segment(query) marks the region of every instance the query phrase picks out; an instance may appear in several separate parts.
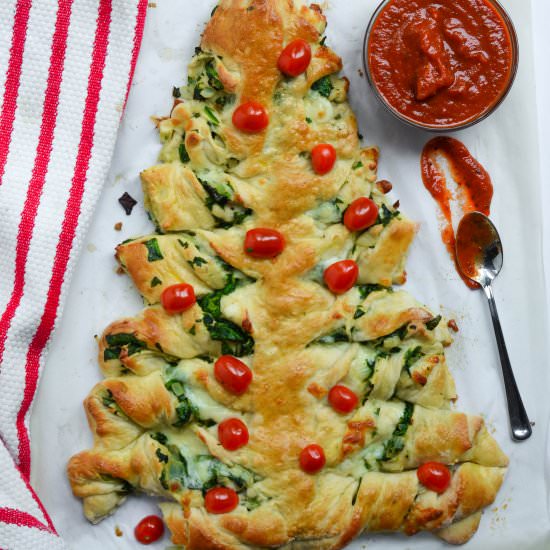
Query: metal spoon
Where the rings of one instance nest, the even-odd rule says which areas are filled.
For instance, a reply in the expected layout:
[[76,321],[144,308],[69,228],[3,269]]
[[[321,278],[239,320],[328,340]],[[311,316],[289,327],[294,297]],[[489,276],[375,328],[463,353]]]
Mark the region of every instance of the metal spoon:
[[458,266],[464,275],[481,286],[488,300],[500,357],[507,400],[512,436],[515,441],[522,441],[528,439],[532,433],[531,425],[523,404],[515,379],[507,351],[498,315],[492,288],[492,283],[501,270],[503,263],[503,253],[501,240],[495,227],[488,217],[478,212],[472,212],[463,217],[458,227],[456,239],[456,254]]

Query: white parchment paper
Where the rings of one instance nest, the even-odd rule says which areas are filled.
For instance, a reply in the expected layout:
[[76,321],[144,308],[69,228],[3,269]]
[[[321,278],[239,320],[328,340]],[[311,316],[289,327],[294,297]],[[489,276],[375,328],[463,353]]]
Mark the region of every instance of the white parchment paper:
[[[377,0],[331,0],[326,9],[329,23],[328,43],[344,58],[344,72],[351,81],[351,99],[365,143],[381,146],[380,177],[391,180],[403,211],[422,224],[408,261],[409,290],[428,305],[456,319],[461,329],[447,355],[459,392],[458,409],[482,414],[511,460],[510,470],[494,507],[485,512],[479,532],[464,548],[471,550],[549,550],[550,546],[548,426],[550,414],[550,377],[548,369],[548,339],[541,245],[542,217],[533,69],[531,3],[526,0],[504,0],[519,33],[521,62],[518,77],[510,96],[496,114],[477,126],[456,134],[492,175],[495,191],[491,216],[502,234],[506,264],[494,287],[508,349],[529,415],[535,423],[533,438],[518,445],[509,438],[503,385],[489,316],[482,293],[469,291],[456,275],[439,236],[435,204],[422,185],[419,168],[420,151],[431,135],[403,126],[378,105],[360,71],[363,33]],[[156,512],[155,499],[132,497],[114,516],[93,527],[83,517],[80,502],[73,498],[64,471],[69,456],[92,444],[81,402],[100,377],[96,359],[97,348],[93,337],[115,319],[138,312],[143,306],[129,279],[115,274],[114,245],[129,237],[153,230],[142,208],[142,195],[138,175],[141,169],[155,163],[160,143],[148,115],[169,113],[172,85],[184,83],[186,67],[215,0],[159,0],[149,9],[142,48],[113,163],[89,236],[89,241],[76,272],[60,328],[55,337],[32,415],[33,484],[69,546],[81,550],[124,550],[138,547],[132,533],[134,525],[146,514]],[[349,547],[355,550],[432,550],[447,546],[428,534],[410,538],[394,534],[363,537]],[[127,218],[116,200],[126,190],[141,202]],[[150,548],[164,548],[170,544],[167,537]],[[123,221],[122,232],[113,230],[114,223]],[[115,536],[115,525],[120,527],[124,536]]]

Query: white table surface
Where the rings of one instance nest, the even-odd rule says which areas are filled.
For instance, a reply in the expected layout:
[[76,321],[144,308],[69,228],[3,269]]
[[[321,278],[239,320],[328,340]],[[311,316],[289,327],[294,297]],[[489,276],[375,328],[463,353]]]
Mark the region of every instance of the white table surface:
[[[533,0],[534,11],[535,47],[537,95],[539,118],[540,151],[541,165],[541,179],[543,195],[543,204],[547,209],[550,205],[550,74],[550,61],[548,57],[550,50],[550,34],[548,25],[550,21],[550,0]],[[544,216],[544,244],[547,293],[548,304],[550,309],[550,220],[548,216]]]
[[[534,32],[536,71],[537,98],[539,119],[541,174],[543,205],[550,208],[550,189],[547,184],[550,180],[550,64],[549,56],[550,50],[550,0],[533,0],[534,18]],[[113,187],[117,182],[107,183],[106,189],[98,205],[98,209],[104,209],[113,212],[113,219],[117,216],[124,221],[126,227],[131,228],[135,234],[145,233],[149,229],[132,222],[132,217],[128,218],[122,216],[117,212],[118,205],[113,203]],[[548,305],[550,310],[550,220],[548,216],[543,216],[544,226],[544,246],[547,295]],[[113,319],[134,308],[136,304],[112,303],[106,293],[99,298],[105,309],[113,311]],[[75,315],[69,315],[70,319],[65,317],[59,325],[60,330],[56,332],[51,343],[51,349],[54,350],[60,341],[60,334],[76,321]],[[80,295],[79,284],[80,275],[77,268],[68,300],[78,300]],[[98,268],[97,277],[106,281],[112,281],[111,275],[108,269]],[[49,466],[45,464],[33,464],[33,476],[40,476],[40,471]],[[89,243],[83,254],[88,255],[95,252],[95,245]],[[55,366],[51,360],[45,367],[55,370]],[[132,143],[123,143],[122,148],[132,147]],[[117,243],[117,235],[113,235],[113,244]],[[37,406],[39,412],[45,411],[42,406]],[[92,346],[91,342],[83,344],[85,347]],[[117,285],[131,284],[120,281]],[[550,456],[550,440],[548,450]],[[101,260],[97,256],[96,261]]]

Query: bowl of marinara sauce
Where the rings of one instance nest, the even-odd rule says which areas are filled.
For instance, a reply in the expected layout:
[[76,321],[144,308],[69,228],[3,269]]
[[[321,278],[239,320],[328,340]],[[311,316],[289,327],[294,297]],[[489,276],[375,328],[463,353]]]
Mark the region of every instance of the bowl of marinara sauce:
[[517,71],[519,51],[517,37],[512,21],[502,6],[495,0],[384,0],[376,10],[368,26],[364,46],[364,64],[368,79],[378,98],[388,110],[400,119],[414,126],[437,131],[455,130],[473,125],[490,115],[503,101],[511,88]]

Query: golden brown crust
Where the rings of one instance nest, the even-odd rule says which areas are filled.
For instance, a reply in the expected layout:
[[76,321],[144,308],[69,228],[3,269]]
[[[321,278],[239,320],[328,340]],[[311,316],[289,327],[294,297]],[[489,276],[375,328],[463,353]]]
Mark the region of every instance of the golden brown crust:
[[[296,550],[337,550],[364,531],[399,531],[410,534],[429,529],[448,542],[463,543],[476,531],[481,511],[493,501],[509,463],[480,418],[449,410],[457,392],[445,360],[445,347],[452,343],[446,322],[408,294],[387,287],[406,282],[405,258],[417,228],[384,197],[390,186],[376,183],[379,153],[375,147],[360,149],[355,118],[346,100],[349,82],[334,75],[343,67],[340,58],[320,41],[326,24],[319,6],[309,8],[297,0],[222,0],[205,30],[201,46],[189,68],[189,86],[180,89],[170,116],[157,121],[163,145],[159,165],[141,173],[146,205],[160,233],[125,242],[117,248],[117,258],[149,305],[138,315],[111,323],[99,340],[99,362],[105,377],[84,402],[95,446],[70,459],[68,474],[74,494],[83,499],[85,515],[95,523],[120,505],[130,488],[163,497],[161,507],[174,542],[190,550],[240,550],[275,547]],[[215,378],[213,362],[222,354],[238,355],[253,371],[253,382],[242,396],[231,395]],[[253,259],[243,248],[245,233],[256,226],[278,229],[287,241],[284,252],[272,260]],[[297,36],[310,42],[313,58],[306,73],[294,79],[281,77],[276,65],[281,49]],[[260,101],[269,112],[270,127],[256,135],[243,134],[230,123],[235,106],[246,100]],[[323,272],[334,260],[353,259],[359,264],[358,286],[337,297],[324,286]],[[348,205],[361,195],[373,198],[379,211],[375,224],[363,232],[350,232],[341,221]],[[430,459],[443,462],[452,469],[452,485],[440,496],[419,484],[416,468]],[[199,302],[181,314],[169,315],[159,303],[163,289],[180,282],[192,283]],[[239,493],[239,506],[230,514],[208,514],[204,506],[204,492],[217,485],[230,486]],[[249,429],[249,443],[236,451],[225,450],[218,441],[217,425],[228,417],[239,417]],[[348,415],[336,413],[326,395],[335,384],[345,384],[360,397],[359,407]],[[312,172],[310,152],[320,142],[332,143],[338,155],[334,169],[322,177]],[[309,443],[322,443],[328,464],[315,476],[299,469],[299,452]]]

